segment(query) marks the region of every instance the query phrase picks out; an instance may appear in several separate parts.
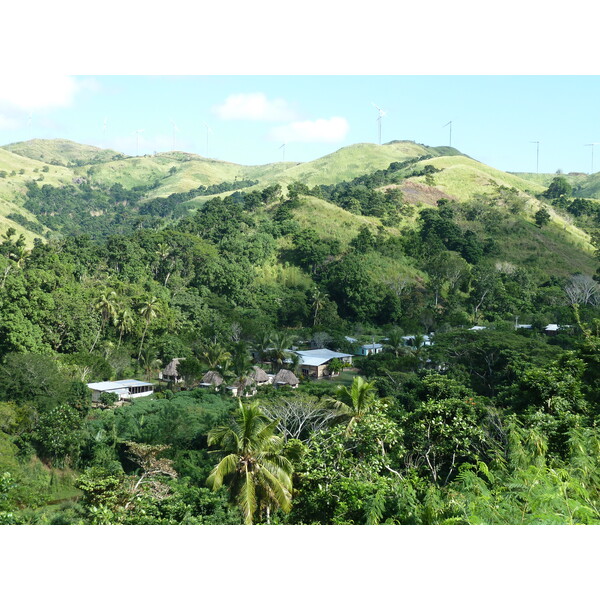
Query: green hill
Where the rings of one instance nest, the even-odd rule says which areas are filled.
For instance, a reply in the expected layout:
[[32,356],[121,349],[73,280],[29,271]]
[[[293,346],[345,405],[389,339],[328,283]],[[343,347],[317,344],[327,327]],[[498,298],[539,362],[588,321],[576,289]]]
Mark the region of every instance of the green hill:
[[108,161],[123,157],[123,154],[109,149],[103,149],[89,145],[81,144],[64,139],[35,139],[27,141],[4,145],[4,149],[19,155],[49,164],[60,166],[78,166]]

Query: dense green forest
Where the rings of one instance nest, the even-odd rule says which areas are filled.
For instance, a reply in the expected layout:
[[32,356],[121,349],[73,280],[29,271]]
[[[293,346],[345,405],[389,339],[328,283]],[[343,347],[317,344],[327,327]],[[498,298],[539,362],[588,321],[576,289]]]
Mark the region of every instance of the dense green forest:
[[[596,426],[600,408],[600,286],[598,280],[600,202],[576,197],[565,179],[557,176],[537,198],[500,183],[467,198],[442,197],[430,203],[409,202],[402,186],[417,180],[430,189],[443,173],[423,155],[334,184],[309,186],[301,181],[260,186],[251,178],[197,186],[188,191],[152,197],[156,182],[131,187],[87,181],[59,186],[29,181],[22,204],[39,222],[15,212],[14,221],[41,235],[30,248],[13,227],[4,232],[0,246],[0,522],[4,524],[567,524],[600,522],[600,440]],[[154,395],[117,406],[92,404],[87,382],[134,378],[157,382],[158,372],[177,356],[182,383],[157,385]],[[356,344],[380,342],[383,352],[338,365],[339,376],[316,381],[303,376],[288,349],[320,347],[356,354]],[[256,364],[272,373],[284,366],[297,372],[299,388],[263,386],[251,398],[235,399],[225,388],[207,389],[197,386],[208,369],[218,372],[226,384],[246,379]],[[589,236],[596,252],[575,246],[562,220]]]

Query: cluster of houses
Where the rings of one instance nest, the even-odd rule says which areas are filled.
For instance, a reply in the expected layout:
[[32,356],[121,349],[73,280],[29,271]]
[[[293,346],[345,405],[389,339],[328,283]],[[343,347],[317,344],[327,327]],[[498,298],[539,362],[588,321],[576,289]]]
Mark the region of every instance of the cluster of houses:
[[[280,387],[287,386],[293,388],[297,388],[300,382],[297,376],[290,369],[282,368],[273,374],[268,373],[258,366],[254,366],[252,372],[246,377],[226,385],[222,377],[217,371],[211,370],[204,375],[198,387],[212,388],[218,391],[225,385],[225,389],[235,396],[251,396],[255,394],[259,386],[270,385]],[[352,364],[353,354],[337,352],[324,348],[310,350],[289,350],[289,354],[296,354],[300,358],[299,367],[303,376],[318,379],[335,375],[336,371],[332,367],[332,362],[335,358],[345,366]],[[101,401],[100,396],[103,392],[118,395],[117,405],[132,399],[152,395],[155,386],[151,383],[137,380],[118,380],[120,381],[89,383],[88,387],[92,390],[92,401],[97,404]],[[159,374],[159,381],[171,384],[179,384],[184,380],[179,374],[177,368],[181,358],[174,358]],[[285,363],[292,363],[291,359],[285,359]]]

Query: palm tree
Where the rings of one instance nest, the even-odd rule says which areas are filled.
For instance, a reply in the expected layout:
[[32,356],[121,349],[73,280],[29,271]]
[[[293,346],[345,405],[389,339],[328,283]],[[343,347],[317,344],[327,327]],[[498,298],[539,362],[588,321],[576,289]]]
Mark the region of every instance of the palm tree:
[[122,341],[122,338],[125,332],[130,332],[133,330],[134,322],[134,317],[132,312],[129,307],[123,306],[118,308],[116,313],[113,318],[113,322],[114,326],[118,328],[120,333],[119,339],[118,343],[117,348],[119,348]]
[[227,351],[221,345],[215,342],[207,344],[200,350],[200,360],[212,370],[217,369],[221,363],[223,363],[231,358],[231,354]]
[[313,327],[315,327],[317,323],[319,311],[323,308],[325,302],[326,296],[322,291],[315,287],[312,292],[311,299],[312,300],[311,307],[313,311]]
[[257,362],[262,363],[268,350],[271,345],[271,335],[268,331],[263,331],[257,335],[254,341],[252,348],[256,352],[257,356]]
[[234,344],[232,350],[232,359],[231,368],[236,377],[236,381],[240,384],[240,388],[238,388],[238,393],[242,395],[245,389],[248,376],[253,372],[253,364],[249,354],[247,345],[243,340]]
[[420,368],[422,367],[424,360],[424,355],[427,350],[426,339],[423,334],[415,334],[413,338],[413,343],[409,348],[409,352],[414,356],[417,362],[417,366]]
[[105,327],[108,321],[115,316],[117,308],[116,300],[117,296],[116,291],[112,290],[109,292],[104,292],[98,302],[93,307],[100,312],[101,320],[101,325],[94,341],[89,351],[92,352],[99,338],[101,332]]
[[375,399],[375,382],[368,382],[360,376],[356,376],[353,380],[351,387],[339,386],[336,389],[336,394],[338,401],[333,403],[333,406],[343,418],[348,420],[348,425],[345,433],[349,434],[355,424],[363,418],[371,409]]
[[152,348],[145,348],[138,358],[140,365],[143,369],[147,379],[156,374],[156,373],[161,367],[161,363],[157,356],[157,351]]
[[388,333],[386,346],[398,357],[402,354],[406,346],[405,341],[403,338],[403,333],[402,329],[396,327],[391,330]]
[[139,310],[140,315],[145,319],[145,325],[140,345],[138,356],[138,361],[140,358],[144,341],[147,331],[150,322],[158,316],[160,312],[158,297],[153,296],[149,299],[144,302]]
[[230,502],[239,506],[242,512],[245,524],[252,524],[255,513],[265,511],[268,524],[271,510],[278,507],[287,512],[291,509],[293,465],[283,454],[284,438],[275,434],[278,420],[271,421],[264,415],[257,402],[245,406],[239,399],[239,413],[233,424],[217,427],[208,433],[208,446],[218,445],[226,455],[213,469],[207,480],[207,484],[215,491],[221,488],[226,479],[230,497]]
[[272,345],[270,352],[272,359],[277,363],[277,367],[281,369],[285,359],[288,358],[290,353],[287,351],[293,343],[293,338],[291,335],[284,333],[278,333],[273,335],[271,339]]
[[29,255],[29,250],[22,246],[17,246],[14,252],[10,252],[9,257],[15,261],[18,268],[22,268],[26,260]]

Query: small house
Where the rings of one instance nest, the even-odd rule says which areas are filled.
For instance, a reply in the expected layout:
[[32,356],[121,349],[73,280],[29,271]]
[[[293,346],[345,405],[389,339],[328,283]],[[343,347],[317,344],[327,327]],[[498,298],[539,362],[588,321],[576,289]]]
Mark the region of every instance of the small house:
[[226,388],[234,397],[250,397],[255,395],[257,391],[255,381],[252,376],[249,376],[244,378],[237,380]]
[[201,384],[200,382],[199,387],[204,388],[214,388],[215,390],[219,390],[219,388],[223,383],[223,378],[217,371],[211,370],[206,373],[202,379]]
[[351,364],[354,355],[337,352],[324,348],[319,349],[302,351],[294,351],[300,358],[300,367],[303,375],[309,377],[318,378],[329,376],[333,373],[329,370],[329,365],[333,359],[337,358],[344,363]]
[[169,363],[158,375],[159,380],[168,383],[175,383],[177,384],[183,382],[183,377],[180,376],[177,370],[180,361],[184,359],[180,358],[173,358]]
[[[401,336],[406,346],[414,346],[416,342],[417,336],[415,335],[409,335],[405,336]],[[422,335],[422,346],[433,346],[433,341],[429,335]]]
[[292,388],[297,388],[299,383],[299,379],[295,376],[293,372],[285,369],[281,369],[275,376],[273,380],[273,384],[277,387],[285,386],[286,385]]
[[154,386],[152,383],[132,379],[128,380],[108,381],[103,382],[87,383],[88,387],[92,392],[92,402],[98,403],[101,393],[107,393],[116,394],[120,400],[128,400],[141,397],[150,396],[154,390]]
[[362,356],[367,356],[381,353],[383,350],[383,345],[378,343],[374,343],[365,344],[361,345],[358,349],[358,354]]
[[257,366],[253,366],[253,372],[250,376],[253,380],[256,385],[259,386],[270,384],[273,382],[274,375],[267,374],[264,370]]
[[548,324],[544,329],[544,333],[548,335],[556,335],[560,329],[560,326],[557,324]]

